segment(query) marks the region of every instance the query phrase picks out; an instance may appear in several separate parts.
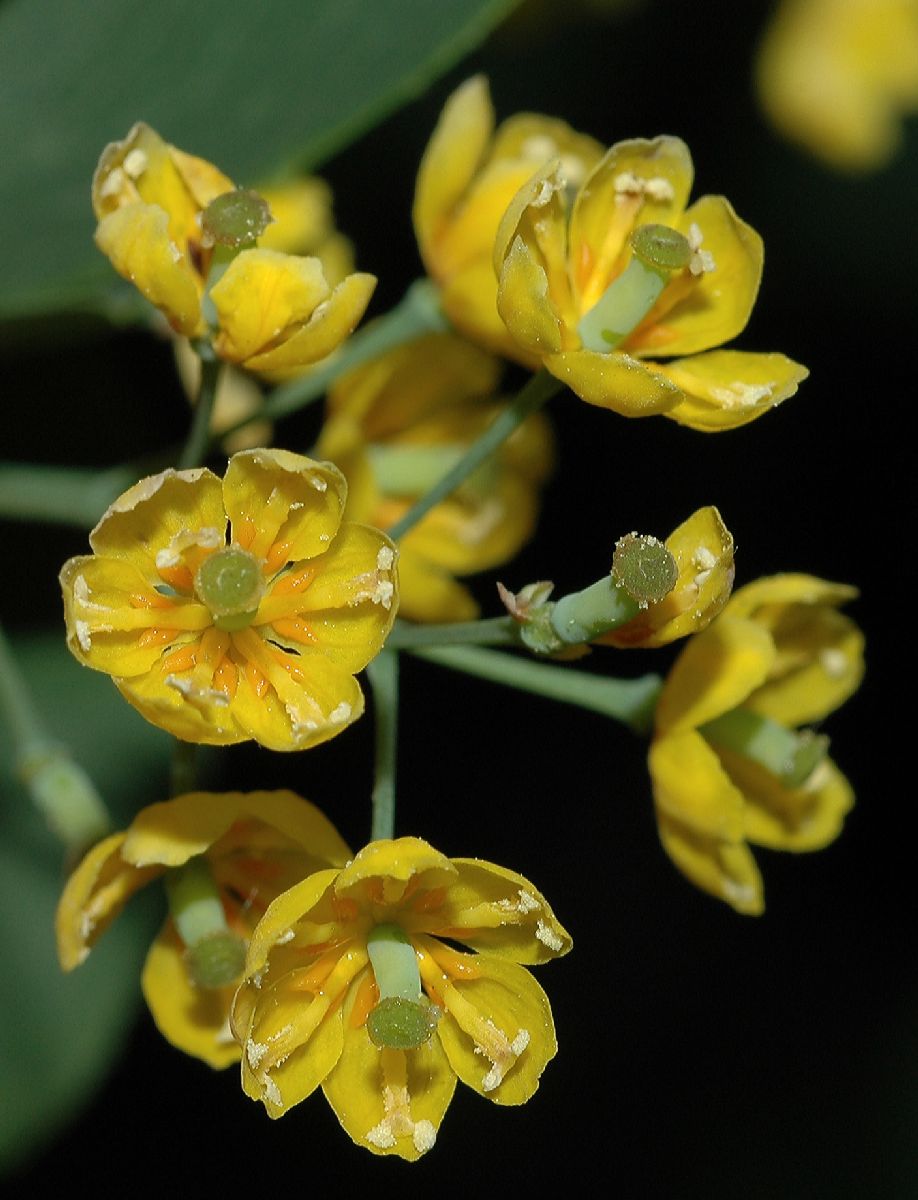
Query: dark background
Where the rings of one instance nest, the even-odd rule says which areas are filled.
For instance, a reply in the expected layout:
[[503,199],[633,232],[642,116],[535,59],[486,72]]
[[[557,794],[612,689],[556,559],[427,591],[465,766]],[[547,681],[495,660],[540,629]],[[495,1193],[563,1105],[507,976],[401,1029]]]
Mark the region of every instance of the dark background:
[[[758,2],[655,0],[613,20],[572,4],[562,23],[555,4],[531,5],[457,71],[328,165],[340,227],[357,241],[359,265],[381,277],[373,312],[386,311],[420,270],[409,217],[416,165],[447,93],[473,70],[487,71],[500,117],[526,109],[558,115],[603,141],[678,133],[693,150],[697,194],[722,192],[765,239],[766,267],[759,302],[738,348],[787,353],[812,369],[797,396],[746,429],[706,436],[661,419],[627,421],[563,395],[552,404],[560,455],[536,542],[499,576],[512,585],[551,576],[563,591],[599,576],[615,539],[632,527],[664,535],[697,506],[716,502],[738,541],[737,586],[773,572],[798,570],[859,584],[864,595],[850,611],[868,632],[868,675],[861,692],[827,723],[836,760],[852,779],[859,800],[839,841],[823,853],[798,857],[759,851],[768,908],[762,919],[743,918],[691,887],[672,867],[657,843],[643,743],[607,720],[404,661],[398,831],[426,837],[447,854],[482,856],[525,873],[547,896],[576,941],[572,955],[537,972],[553,1003],[561,1051],[525,1108],[501,1111],[459,1086],[434,1150],[415,1166],[379,1161],[351,1145],[319,1093],[274,1125],[239,1091],[234,1070],[217,1075],[162,1042],[145,1012],[94,1102],[67,1132],[23,1166],[10,1182],[14,1194],[47,1184],[188,1193],[375,1188],[455,1195],[548,1185],[574,1194],[589,1185],[622,1197],[788,1198],[909,1197],[918,1192],[914,1145],[918,1108],[918,973],[913,946],[912,853],[904,828],[912,796],[906,707],[911,578],[905,484],[911,459],[903,423],[913,401],[915,243],[912,206],[918,172],[918,123],[908,129],[905,150],[887,170],[861,179],[840,178],[782,142],[761,120],[750,85],[753,47],[771,6]],[[11,393],[26,398],[27,419],[5,420],[4,457],[104,466],[182,438],[187,414],[166,347],[142,333],[82,332],[64,340],[60,332],[8,351]],[[245,746],[208,758],[212,787],[291,787],[320,804],[355,847],[366,839],[372,753],[369,717],[344,738],[292,759]],[[16,630],[60,623],[55,577],[63,558],[86,549],[79,530],[4,525],[5,562],[28,562],[29,586],[8,569],[2,582],[4,619]],[[665,669],[672,656],[594,652],[588,669],[624,674]],[[277,440],[295,450],[311,444],[315,418],[303,414],[282,426]],[[491,576],[479,585],[487,614],[497,614]]]

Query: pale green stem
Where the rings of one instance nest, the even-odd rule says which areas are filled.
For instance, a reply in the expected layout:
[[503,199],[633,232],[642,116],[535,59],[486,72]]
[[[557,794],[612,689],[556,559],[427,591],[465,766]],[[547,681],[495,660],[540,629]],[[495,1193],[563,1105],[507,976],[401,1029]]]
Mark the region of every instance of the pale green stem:
[[640,611],[638,603],[631,598],[624,589],[616,585],[609,575],[580,591],[566,595],[556,602],[551,610],[550,623],[554,631],[564,644],[583,644],[633,619]]
[[228,929],[222,900],[207,858],[199,855],[191,858],[181,866],[168,871],[165,876],[165,881],[170,913],[180,937],[186,946],[192,947],[203,938]]
[[301,376],[275,389],[268,397],[263,406],[219,434],[219,438],[224,438],[256,420],[276,420],[294,413],[321,398],[338,377],[398,346],[416,339],[427,333],[446,331],[449,326],[440,309],[436,289],[430,281],[424,279],[415,281],[397,306],[350,337],[339,350]]
[[426,647],[456,645],[520,645],[519,627],[511,616],[503,616],[484,620],[446,624],[416,624],[400,620],[396,622],[386,644],[393,649],[413,649]]
[[451,494],[497,450],[529,416],[537,411],[563,387],[562,383],[545,370],[540,370],[499,414],[452,468],[387,531],[392,538],[397,540],[410,530],[438,503]]
[[46,731],[4,632],[0,626],[0,712],[13,741],[15,772],[23,783],[36,807],[43,815],[52,831],[73,854],[80,853],[110,831],[111,823],[105,805],[85,771],[73,761],[66,747],[54,742]]
[[394,997],[418,1002],[422,992],[416,951],[405,933],[398,925],[389,923],[375,926],[367,936],[367,948],[381,1000]]
[[39,521],[88,528],[93,527],[113,501],[138,479],[136,471],[129,467],[121,466],[100,472],[87,468],[71,468],[3,463],[0,467],[0,516],[14,520]]
[[397,651],[385,648],[368,664],[367,671],[373,692],[375,731],[375,770],[372,797],[371,840],[390,839],[394,836],[398,717],[398,683],[399,665]]
[[217,388],[222,365],[209,347],[202,344],[194,347],[200,358],[201,371],[197,399],[193,412],[191,426],[185,443],[176,465],[178,469],[187,469],[201,466],[205,458],[210,442],[210,428]]
[[475,647],[454,647],[411,651],[418,657],[448,668],[593,711],[612,718],[641,734],[647,733],[652,725],[653,713],[662,684],[661,677],[652,674],[629,680],[597,676],[563,666],[533,661],[522,657]]

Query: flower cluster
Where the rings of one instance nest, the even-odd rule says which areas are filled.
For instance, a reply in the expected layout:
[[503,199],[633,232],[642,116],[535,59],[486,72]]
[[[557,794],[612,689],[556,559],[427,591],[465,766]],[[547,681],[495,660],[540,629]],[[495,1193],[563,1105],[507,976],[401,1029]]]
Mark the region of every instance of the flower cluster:
[[[450,97],[420,165],[412,217],[429,280],[362,334],[359,350],[346,342],[367,307],[376,279],[353,271],[350,243],[334,230],[328,188],[316,179],[253,194],[141,124],[103,152],[92,186],[97,244],[195,352],[205,419],[216,390],[216,358],[271,380],[297,378],[264,413],[262,384],[249,380],[245,411],[269,441],[274,420],[327,391],[327,407],[311,456],[258,445],[232,455],[222,479],[207,468],[207,420],[194,421],[179,465],[139,480],[112,503],[90,534],[91,553],[68,559],[60,573],[68,646],[79,663],[106,674],[141,715],[182,741],[222,746],[252,740],[273,751],[306,751],[344,731],[365,709],[358,673],[368,668],[377,730],[371,842],[354,855],[322,812],[292,792],[187,792],[142,810],[127,828],[92,845],[66,883],[56,921],[62,968],[75,968],[138,889],[162,882],[170,914],[148,953],[141,985],[156,1024],[174,1046],[218,1069],[239,1062],[244,1092],[279,1118],[320,1087],[348,1135],[371,1153],[415,1160],[432,1148],[458,1080],[500,1106],[528,1101],[557,1048],[550,1002],[527,968],[567,953],[572,941],[542,894],[523,876],[479,858],[447,858],[422,838],[394,836],[399,649],[601,711],[649,735],[648,770],[664,850],[691,882],[747,915],[763,912],[763,886],[750,846],[813,851],[836,838],[854,795],[814,726],[851,695],[863,675],[863,636],[839,609],[856,591],[799,573],[757,580],[734,593],[734,538],[714,505],[701,506],[664,538],[624,532],[601,579],[557,599],[545,580],[514,593],[497,584],[506,612],[486,621],[463,578],[510,562],[534,533],[556,446],[541,405],[565,385],[590,404],[632,417],[661,413],[696,431],[727,430],[750,422],[794,393],[808,371],[785,355],[724,349],[747,325],[761,280],[763,241],[720,195],[691,200],[693,160],[679,137],[624,140],[607,149],[554,118],[521,113],[496,127],[485,81],[473,78]],[[594,645],[650,651],[685,640],[667,679],[605,680],[567,665]],[[499,395],[499,355],[537,373],[513,399]],[[511,644],[514,654],[461,645]]]

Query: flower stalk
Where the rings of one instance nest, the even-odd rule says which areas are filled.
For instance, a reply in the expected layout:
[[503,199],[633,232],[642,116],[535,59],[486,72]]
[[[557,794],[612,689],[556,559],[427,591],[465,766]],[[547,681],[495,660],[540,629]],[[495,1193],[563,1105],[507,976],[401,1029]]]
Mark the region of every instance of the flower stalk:
[[13,740],[15,773],[25,786],[32,801],[45,818],[51,830],[74,857],[109,831],[111,824],[105,805],[87,774],[71,757],[68,749],[52,740],[43,723],[4,633],[0,625],[0,711]]
[[412,653],[427,661],[537,695],[567,703],[613,718],[639,734],[646,734],[651,727],[654,709],[662,684],[659,675],[650,674],[631,680],[611,678],[471,646],[414,649]]
[[371,840],[389,839],[394,836],[395,804],[395,786],[397,755],[398,715],[398,687],[399,665],[397,651],[386,648],[368,664],[367,671],[373,692],[375,731],[375,771],[372,802]]

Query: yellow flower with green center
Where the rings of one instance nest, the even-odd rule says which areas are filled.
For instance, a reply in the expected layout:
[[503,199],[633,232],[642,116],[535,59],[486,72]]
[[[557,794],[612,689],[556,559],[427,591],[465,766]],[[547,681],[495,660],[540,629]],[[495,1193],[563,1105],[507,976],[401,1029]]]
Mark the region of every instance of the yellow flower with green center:
[[239,190],[214,166],[165,143],[155,131],[141,122],[122,141],[110,144],[103,152],[92,183],[93,207],[99,221],[94,240],[116,269],[162,312],[176,332],[194,338],[210,338],[219,357],[254,371],[280,375],[300,369],[327,356],[352,332],[367,306],[376,282],[370,274],[349,274],[332,290],[317,257],[298,256],[255,245],[270,223],[270,213],[259,196]]
[[833,166],[854,171],[875,169],[885,165],[902,143],[902,115],[918,112],[918,0],[783,0],[764,36],[757,62],[756,75],[760,100],[768,116],[781,131]]
[[[259,917],[280,893],[317,870],[346,863],[350,852],[328,820],[313,805],[288,791],[220,794],[190,793],[143,809],[126,830],[110,835],[90,850],[68,880],[59,903],[56,920],[58,955],[65,972],[78,966],[136,891],[155,880],[166,879],[168,889],[187,888],[190,874],[205,872],[212,887],[198,888],[192,904],[183,905],[177,921],[169,917],[148,952],[141,979],[143,992],[158,1029],[175,1047],[219,1069],[239,1060],[239,1047],[230,1033],[228,1020],[232,999],[242,973],[246,944]],[[179,931],[202,923],[202,911],[207,930],[202,938],[183,940]]]
[[344,478],[334,466],[280,450],[258,449],[232,456],[223,481],[206,469],[170,470],[140,481],[113,504],[89,537],[94,554],[70,559],[61,572],[69,648],[82,664],[111,675],[122,694],[151,722],[188,741],[228,745],[251,738],[276,751],[305,749],[333,737],[363,713],[363,694],[354,676],[379,652],[395,618],[397,599],[394,544],[374,528],[341,520],[348,492]]
[[509,336],[496,310],[497,288],[492,263],[494,241],[501,218],[517,190],[546,162],[560,157],[572,182],[584,177],[601,157],[602,147],[590,137],[575,132],[562,121],[534,114],[519,114],[506,120],[495,130],[495,118],[486,80],[479,75],[466,81],[449,98],[421,162],[416,183],[413,216],[418,245],[428,274],[439,285],[441,305],[456,328],[474,341],[494,351],[534,366],[539,358]]
[[764,906],[762,883],[749,843],[780,850],[805,851],[820,849],[836,838],[854,797],[848,782],[826,754],[827,739],[801,727],[820,721],[853,693],[863,676],[863,636],[855,624],[836,609],[857,594],[853,588],[791,573],[762,579],[737,591],[716,621],[689,642],[672,668],[657,705],[655,736],[648,756],[661,841],[672,860],[692,882],[746,914],[759,914]]
[[[522,964],[537,964],[567,952],[572,943],[541,894],[523,876],[481,860],[447,858],[419,838],[373,841],[341,870],[321,870],[276,899],[256,927],[233,1011],[232,1026],[243,1047],[243,1088],[249,1096],[262,1101],[271,1117],[281,1116],[320,1086],[349,1136],[371,1151],[414,1160],[431,1148],[458,1079],[497,1104],[517,1105],[532,1097],[544,1067],[557,1050],[548,998]],[[443,939],[469,946],[475,953],[460,952]]]
[[[349,482],[348,517],[387,529],[458,460],[501,409],[494,397],[500,370],[496,359],[450,334],[433,334],[402,346],[338,380],[329,392],[328,413],[316,452],[337,462]],[[469,590],[454,577],[487,570],[512,558],[533,533],[538,513],[538,491],[552,464],[552,437],[546,418],[540,415],[527,420],[488,462],[451,496],[433,508],[400,542],[400,614],[410,620],[443,622],[469,620],[478,616],[478,606]]]
[[574,189],[560,157],[535,173],[512,200],[497,232],[493,263],[498,279],[498,310],[508,330],[523,350],[587,402],[633,417],[662,413],[697,430],[714,431],[745,424],[794,393],[807,370],[784,356],[715,349],[739,334],[747,323],[758,289],[762,267],[762,241],[721,196],[704,196],[686,208],[694,171],[688,149],[679,138],[665,136],[614,144]]

